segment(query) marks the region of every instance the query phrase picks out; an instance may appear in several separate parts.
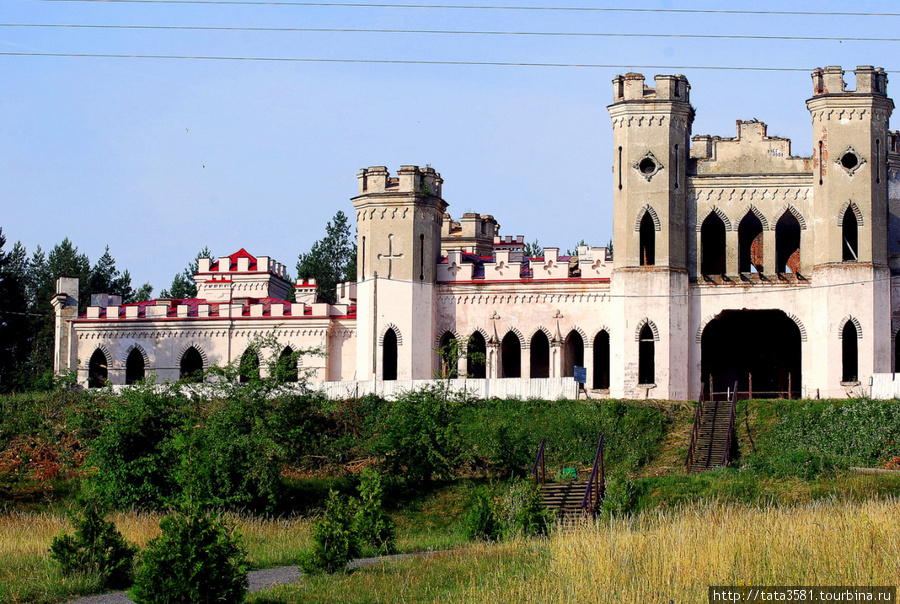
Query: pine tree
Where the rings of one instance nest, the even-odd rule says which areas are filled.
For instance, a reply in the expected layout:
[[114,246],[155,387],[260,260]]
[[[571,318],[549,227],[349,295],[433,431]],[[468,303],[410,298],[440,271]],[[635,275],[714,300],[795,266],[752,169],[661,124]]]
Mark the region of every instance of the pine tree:
[[198,253],[194,260],[181,272],[174,276],[172,283],[168,289],[163,289],[161,293],[161,298],[188,299],[196,298],[197,294],[197,288],[194,279],[194,275],[198,270],[200,258],[210,258],[212,263],[216,260],[211,254],[208,247],[204,247]]
[[308,253],[300,254],[297,263],[298,281],[316,279],[318,302],[336,303],[336,284],[347,281],[356,281],[356,268],[357,246],[352,236],[348,216],[342,211],[338,211],[327,224],[325,237],[315,242]]
[[0,227],[0,391],[8,391],[22,386],[21,375],[28,357],[29,339],[28,319],[27,314],[28,307],[24,267],[26,266],[25,251],[21,243],[17,243],[11,252],[7,253],[2,250],[6,240]]

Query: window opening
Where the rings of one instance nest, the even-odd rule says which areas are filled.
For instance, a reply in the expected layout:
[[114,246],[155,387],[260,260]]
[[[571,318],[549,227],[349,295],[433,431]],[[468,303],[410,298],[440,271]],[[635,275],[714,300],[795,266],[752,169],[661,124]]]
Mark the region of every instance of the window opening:
[[126,385],[131,385],[136,383],[145,378],[145,365],[144,358],[139,349],[133,347],[126,360],[126,377],[125,381]]
[[618,187],[621,191],[623,187],[622,180],[622,155],[623,149],[620,145],[618,148]]
[[257,350],[251,347],[247,349],[241,357],[239,369],[239,381],[242,383],[247,383],[251,381],[258,381],[260,378],[260,365],[259,356]]
[[452,332],[448,331],[442,335],[440,343],[440,375],[444,378],[454,378],[458,377],[458,366],[457,361],[459,357],[459,351],[457,347],[457,341]]
[[593,389],[609,389],[610,385],[610,342],[609,333],[604,330],[595,337],[593,351],[593,358],[594,362],[593,371]]
[[397,379],[398,369],[398,341],[396,332],[392,329],[388,329],[383,338],[382,363],[382,379],[385,381],[392,381]]
[[842,222],[842,236],[843,240],[842,251],[842,260],[846,261],[854,262],[858,261],[858,223],[853,204],[850,204],[846,210]]
[[818,146],[818,152],[819,184],[821,185],[823,184],[824,170],[824,146],[823,141],[819,141]]
[[486,378],[486,342],[483,336],[480,332],[475,332],[469,339],[467,349],[467,373],[469,377],[480,379]]
[[198,383],[202,381],[203,367],[203,360],[201,355],[197,349],[192,346],[185,351],[180,361],[180,380],[190,383]]
[[801,229],[798,221],[791,211],[786,211],[778,221],[776,225],[776,273],[782,274],[787,273],[799,274],[800,270],[800,239]]
[[549,378],[550,353],[550,347],[549,340],[543,331],[538,331],[532,338],[530,348],[530,378]]
[[842,332],[842,382],[851,383],[858,381],[858,332],[856,326],[853,321],[848,320],[844,326]]
[[502,373],[501,377],[508,378],[516,378],[521,377],[521,343],[517,335],[513,332],[508,332],[501,342],[501,363]]
[[738,257],[739,273],[763,273],[764,251],[764,240],[762,223],[754,212],[748,212],[739,225],[738,232],[739,247]]
[[651,266],[655,265],[655,226],[649,211],[647,211],[641,220],[639,233],[640,261],[640,266]]
[[563,377],[574,377],[574,367],[579,366],[584,368],[584,341],[578,331],[572,330],[567,337],[565,341],[565,349]]
[[655,342],[652,330],[648,324],[645,324],[640,333],[639,344],[639,384],[655,384]]
[[419,260],[420,268],[420,281],[424,281],[424,234],[420,234],[420,256]]
[[92,355],[89,362],[88,383],[88,388],[100,388],[106,385],[108,378],[108,372],[107,359],[102,350],[98,348]]
[[705,275],[724,275],[726,271],[726,231],[724,223],[718,215],[713,212],[705,219],[701,228],[701,273]]
[[298,381],[298,366],[297,359],[293,350],[289,347],[285,347],[280,354],[276,366],[276,377],[278,381],[292,383]]

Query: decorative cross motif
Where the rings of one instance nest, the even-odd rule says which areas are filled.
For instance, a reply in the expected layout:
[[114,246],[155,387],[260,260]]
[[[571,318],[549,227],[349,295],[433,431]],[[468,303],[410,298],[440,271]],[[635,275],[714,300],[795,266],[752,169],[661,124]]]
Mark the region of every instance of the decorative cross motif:
[[453,262],[447,269],[450,274],[455,278],[461,269],[461,267],[455,262]]
[[388,279],[392,278],[392,263],[393,259],[399,259],[403,257],[403,254],[398,252],[395,255],[392,251],[392,246],[393,236],[391,233],[388,237],[388,254],[378,254],[378,260],[387,259],[388,263]]

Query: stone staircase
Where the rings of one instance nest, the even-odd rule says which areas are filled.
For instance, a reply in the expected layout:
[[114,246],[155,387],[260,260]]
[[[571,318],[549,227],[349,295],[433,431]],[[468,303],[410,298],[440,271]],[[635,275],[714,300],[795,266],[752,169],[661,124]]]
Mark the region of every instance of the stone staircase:
[[731,400],[725,401],[704,401],[700,403],[702,410],[694,444],[693,455],[691,455],[687,465],[687,472],[696,472],[723,466],[726,449],[730,447],[731,441],[729,434],[732,404]]
[[545,507],[556,512],[557,519],[576,516],[586,513],[593,514],[595,510],[591,509],[587,510],[582,509],[583,498],[588,485],[588,480],[557,483],[546,483],[542,488],[542,502]]

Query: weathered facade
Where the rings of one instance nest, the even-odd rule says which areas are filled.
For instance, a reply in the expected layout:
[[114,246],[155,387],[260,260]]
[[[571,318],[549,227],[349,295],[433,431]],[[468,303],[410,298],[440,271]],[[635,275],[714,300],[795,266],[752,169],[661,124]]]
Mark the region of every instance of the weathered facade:
[[[738,120],[736,137],[692,136],[694,113],[685,76],[657,76],[651,88],[641,74],[627,74],[612,81],[614,255],[605,248],[579,248],[577,258],[547,247],[542,258],[525,258],[523,238],[501,237],[494,216],[470,213],[453,222],[442,194],[443,180],[433,169],[403,166],[393,178],[383,166],[360,171],[358,195],[352,199],[358,226],[358,282],[339,286],[339,305],[313,304],[314,284],[296,284],[297,303],[283,302],[288,286],[283,265],[242,252],[200,265],[198,300],[162,300],[122,306],[101,297],[79,317],[72,306],[78,284],[63,280],[57,297],[58,369],[77,368],[79,381],[126,383],[143,372],[174,380],[190,369],[240,359],[257,333],[273,333],[280,344],[262,356],[316,347],[327,354],[303,359],[319,381],[427,379],[449,369],[472,378],[540,378],[572,375],[575,365],[587,368],[587,388],[611,397],[689,399],[697,397],[701,383],[718,391],[734,386],[762,395],[841,397],[864,392],[873,374],[894,371],[900,290],[900,185],[900,134],[888,130],[892,106],[884,70],[865,67],[855,69],[855,90],[848,90],[840,67],[814,70],[812,97],[807,100],[815,142],[811,157],[793,157],[790,140],[768,136],[763,122]],[[453,340],[478,353],[448,369],[435,351]]]

